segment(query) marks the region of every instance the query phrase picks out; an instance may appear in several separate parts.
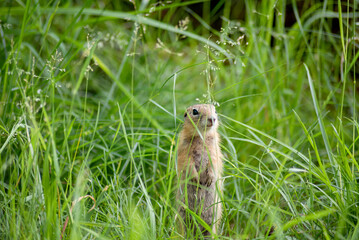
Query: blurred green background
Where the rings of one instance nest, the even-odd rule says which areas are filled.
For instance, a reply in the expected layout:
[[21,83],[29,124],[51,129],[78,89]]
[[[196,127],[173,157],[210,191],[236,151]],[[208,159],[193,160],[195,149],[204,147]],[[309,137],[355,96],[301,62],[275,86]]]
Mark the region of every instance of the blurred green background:
[[359,231],[358,190],[358,87],[355,80],[358,75],[358,1],[271,0],[267,1],[95,1],[48,1],[36,0],[20,1],[4,0],[0,5],[0,239],[163,239],[179,237],[175,228],[176,203],[175,194],[177,189],[176,174],[177,135],[180,130],[184,111],[189,106],[200,102],[215,104],[221,120],[220,132],[224,157],[224,190],[221,199],[225,207],[219,232],[214,238],[231,239],[358,239]]

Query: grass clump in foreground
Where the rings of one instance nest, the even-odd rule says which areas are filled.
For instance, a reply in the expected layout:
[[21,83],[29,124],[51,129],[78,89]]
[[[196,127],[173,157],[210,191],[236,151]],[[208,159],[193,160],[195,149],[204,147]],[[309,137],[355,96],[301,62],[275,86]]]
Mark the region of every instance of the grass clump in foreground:
[[[224,210],[218,238],[243,239],[357,239],[359,234],[358,185],[358,126],[357,116],[358,96],[356,83],[358,51],[357,29],[358,1],[333,2],[327,1],[220,1],[213,3],[206,1],[174,1],[164,4],[133,1],[126,2],[88,1],[75,3],[58,1],[5,1],[0,4],[0,58],[0,99],[0,239],[94,239],[159,239],[175,237],[176,143],[185,107],[196,102],[196,97],[205,102],[209,99],[218,103],[217,112],[221,113],[222,147],[225,157],[223,205]],[[275,232],[269,237],[269,230],[273,227]]]

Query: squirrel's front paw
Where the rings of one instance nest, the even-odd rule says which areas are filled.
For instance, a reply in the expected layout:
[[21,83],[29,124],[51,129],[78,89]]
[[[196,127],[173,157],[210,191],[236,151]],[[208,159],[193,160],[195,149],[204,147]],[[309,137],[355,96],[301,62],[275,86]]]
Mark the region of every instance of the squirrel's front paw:
[[197,184],[201,181],[199,181],[199,177],[198,174],[194,176],[191,178],[191,180],[192,182]]
[[207,186],[208,187],[212,185],[212,184],[215,180],[215,176],[213,172],[214,171],[211,171],[207,169],[206,170],[204,176],[206,176],[200,179],[200,184],[204,186]]
[[211,178],[207,178],[206,181],[202,182],[201,181],[201,185],[207,186],[208,187],[212,185],[213,179]]

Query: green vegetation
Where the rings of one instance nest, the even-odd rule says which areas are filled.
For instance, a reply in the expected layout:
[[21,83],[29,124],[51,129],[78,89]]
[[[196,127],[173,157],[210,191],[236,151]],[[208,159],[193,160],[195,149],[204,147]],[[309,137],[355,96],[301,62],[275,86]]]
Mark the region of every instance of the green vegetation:
[[225,207],[218,239],[359,239],[359,233],[359,160],[358,88],[356,81],[358,70],[358,1],[271,0],[267,1],[186,1],[156,2],[92,0],[81,1],[4,0],[0,5],[0,239],[163,239],[175,237],[176,145],[185,107],[200,102],[216,103],[221,122],[220,130],[225,158],[223,203]]

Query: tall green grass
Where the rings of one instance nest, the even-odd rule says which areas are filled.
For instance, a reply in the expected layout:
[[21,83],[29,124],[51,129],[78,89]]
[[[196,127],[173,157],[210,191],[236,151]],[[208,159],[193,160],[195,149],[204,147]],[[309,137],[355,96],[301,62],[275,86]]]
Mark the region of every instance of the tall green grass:
[[[170,2],[138,1],[5,1],[0,3],[0,173],[0,239],[162,239],[179,237],[176,231],[176,147],[184,109],[198,102],[216,103],[221,123],[220,131],[224,156],[223,217],[217,239],[359,239],[358,140],[358,88],[356,84],[358,51],[358,1],[224,1],[174,1]],[[232,15],[240,12],[240,20],[232,20]],[[194,11],[194,6],[200,6],[201,11]],[[222,28],[213,28],[219,22]]]

